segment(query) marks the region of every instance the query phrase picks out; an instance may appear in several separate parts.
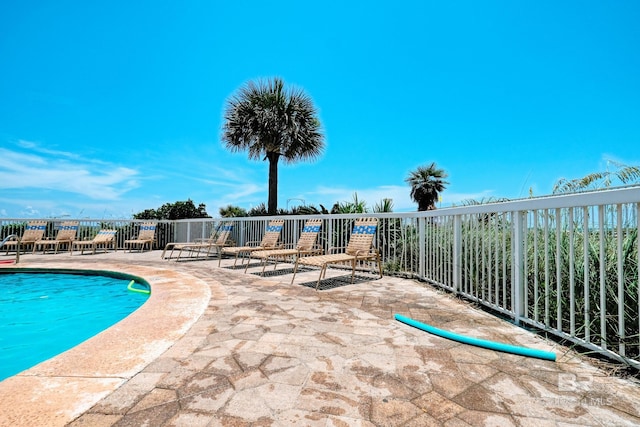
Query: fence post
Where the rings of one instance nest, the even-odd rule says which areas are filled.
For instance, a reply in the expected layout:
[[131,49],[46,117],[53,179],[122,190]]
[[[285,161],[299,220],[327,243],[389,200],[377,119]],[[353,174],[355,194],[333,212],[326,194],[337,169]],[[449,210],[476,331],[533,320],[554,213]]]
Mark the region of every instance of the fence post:
[[330,248],[333,246],[333,238],[334,222],[330,217],[328,218],[327,219],[327,237],[325,241],[325,245],[324,249],[325,253],[329,253]]
[[524,265],[524,243],[525,235],[524,231],[525,217],[526,212],[520,211],[513,212],[514,217],[513,234],[513,264],[512,297],[512,310],[514,314],[514,320],[517,325],[520,325],[520,320],[523,316],[525,311],[524,302],[524,294],[527,290],[524,288],[525,282],[525,272],[523,271]]
[[289,241],[292,242],[294,242],[298,240],[300,235],[299,230],[299,221],[294,220],[293,223],[292,235]]
[[419,263],[418,267],[419,277],[422,279],[426,279],[426,267],[425,263],[426,259],[426,248],[425,225],[425,217],[418,217],[419,242]]
[[462,234],[461,225],[462,223],[460,215],[455,215],[453,221],[453,283],[453,288],[456,293],[460,292],[462,279]]
[[247,222],[245,221],[240,221],[239,232],[239,242],[236,244],[239,246],[244,246],[245,242],[245,238],[246,226]]

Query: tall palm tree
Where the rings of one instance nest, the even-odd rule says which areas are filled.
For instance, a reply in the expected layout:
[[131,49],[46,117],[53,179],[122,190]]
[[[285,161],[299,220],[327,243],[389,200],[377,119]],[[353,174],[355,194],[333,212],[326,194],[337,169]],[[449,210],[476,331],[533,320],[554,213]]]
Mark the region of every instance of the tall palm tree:
[[324,149],[324,137],[321,131],[316,109],[310,97],[302,89],[292,88],[285,91],[284,82],[281,78],[273,78],[267,81],[249,82],[242,87],[228,100],[225,111],[222,140],[226,148],[236,152],[247,150],[251,159],[269,161],[268,213],[272,215],[277,212],[278,163],[281,158],[286,163],[293,163],[300,160],[313,160],[321,156]]
[[423,211],[435,209],[435,204],[438,199],[439,193],[443,191],[448,183],[445,179],[448,175],[444,170],[438,169],[436,163],[432,161],[431,165],[418,167],[415,171],[410,172],[409,176],[405,180],[411,187],[410,197],[418,204],[418,211]]

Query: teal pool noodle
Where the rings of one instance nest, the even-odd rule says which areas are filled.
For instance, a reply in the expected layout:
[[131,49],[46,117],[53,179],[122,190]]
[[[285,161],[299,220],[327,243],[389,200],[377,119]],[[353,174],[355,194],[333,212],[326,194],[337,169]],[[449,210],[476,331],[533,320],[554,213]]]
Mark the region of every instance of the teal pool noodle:
[[556,353],[522,347],[464,336],[440,329],[434,327],[414,320],[399,314],[395,314],[395,319],[403,323],[433,334],[438,336],[459,342],[493,350],[547,360],[556,361]]

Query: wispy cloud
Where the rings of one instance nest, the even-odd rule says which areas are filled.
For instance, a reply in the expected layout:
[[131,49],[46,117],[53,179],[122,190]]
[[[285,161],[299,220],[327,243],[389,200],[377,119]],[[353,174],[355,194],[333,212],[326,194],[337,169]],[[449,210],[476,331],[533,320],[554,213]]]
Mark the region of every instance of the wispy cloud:
[[194,178],[198,181],[219,189],[224,188],[224,192],[216,191],[219,193],[224,193],[224,197],[219,201],[223,204],[235,203],[239,200],[250,199],[257,194],[262,193],[266,193],[267,189],[267,184],[263,182],[265,178],[260,178],[260,181],[255,181],[252,176],[253,174],[247,170],[241,169],[232,170],[221,168],[214,168],[208,172],[210,176],[214,176],[215,178],[202,177]]
[[20,147],[31,150],[35,153],[39,153],[48,155],[54,157],[59,157],[72,159],[76,159],[80,157],[75,153],[65,151],[53,150],[46,148],[41,146],[35,142],[23,140],[19,140],[17,143]]
[[67,152],[42,149],[35,143],[20,141],[19,145],[23,148],[29,148],[29,152],[19,151],[0,148],[0,189],[41,189],[61,191],[78,194],[92,199],[105,200],[116,200],[125,193],[139,186],[137,179],[138,172],[134,169],[113,165],[98,164],[90,160],[86,160]]

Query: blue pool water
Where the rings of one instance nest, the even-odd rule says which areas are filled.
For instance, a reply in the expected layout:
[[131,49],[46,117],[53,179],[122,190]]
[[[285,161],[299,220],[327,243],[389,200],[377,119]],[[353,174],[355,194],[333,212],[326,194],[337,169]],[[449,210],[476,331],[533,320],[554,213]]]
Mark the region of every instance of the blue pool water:
[[67,274],[39,272],[25,273],[0,273],[0,381],[18,373],[71,348],[116,323],[134,311],[146,301],[149,296],[141,293],[129,291],[127,287],[132,278],[120,277],[110,277],[101,275]]

